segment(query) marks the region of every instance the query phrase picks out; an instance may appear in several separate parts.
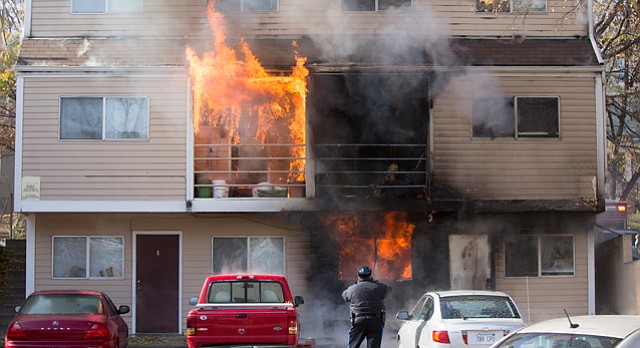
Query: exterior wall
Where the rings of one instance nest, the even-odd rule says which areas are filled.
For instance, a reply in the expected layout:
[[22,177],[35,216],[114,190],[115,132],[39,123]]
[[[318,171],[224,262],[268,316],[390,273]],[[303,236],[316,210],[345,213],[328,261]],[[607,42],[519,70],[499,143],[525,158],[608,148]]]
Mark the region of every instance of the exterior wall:
[[[188,299],[198,296],[204,280],[212,271],[212,237],[217,236],[276,236],[285,237],[286,275],[294,295],[301,295],[308,299],[307,271],[309,267],[310,242],[308,234],[273,216],[254,216],[251,220],[234,216],[200,217],[177,215],[93,214],[38,214],[36,218],[35,259],[35,290],[48,289],[88,288],[107,292],[117,305],[124,304],[133,306],[132,268],[135,263],[132,247],[135,232],[180,232],[182,241],[182,268],[180,269],[182,282],[182,296],[181,300],[182,330],[186,327],[186,316],[191,307]],[[52,239],[53,235],[74,236],[124,236],[125,267],[123,280],[68,280],[52,279]],[[132,315],[125,315],[125,319],[131,328]],[[303,305],[300,311],[311,310],[311,305]]]
[[523,313],[525,321],[530,324],[545,320],[565,316],[564,309],[572,316],[588,314],[588,305],[589,301],[588,294],[588,243],[586,231],[575,228],[562,231],[562,233],[574,233],[575,276],[533,277],[520,277],[506,278],[504,263],[504,243],[498,243],[499,247],[495,255],[495,266],[496,289],[510,294],[516,302]]
[[633,260],[631,248],[631,235],[623,235],[599,245],[597,251],[596,289],[597,309],[599,314],[639,315],[640,311],[640,298],[638,295],[640,292],[640,261]]
[[[340,0],[325,1],[301,0],[280,0],[278,12],[235,13],[227,15],[234,28],[244,36],[257,35],[327,35],[344,34],[375,35],[401,33],[407,36],[418,35],[451,36],[531,36],[570,37],[587,35],[587,23],[568,12],[566,0],[548,0],[548,11],[544,13],[513,14],[507,13],[475,13],[475,0],[414,0],[412,12],[381,12],[373,13],[340,11]],[[70,14],[70,0],[32,0],[31,37],[134,36],[180,36],[197,33],[207,27],[201,24],[206,21],[204,0],[171,1],[163,0],[144,0],[144,13],[116,14]]]
[[[53,75],[24,78],[24,115],[22,134],[22,177],[29,176],[40,177],[40,200],[180,200],[185,201],[188,112],[187,76],[110,76],[96,75],[66,76]],[[61,96],[140,96],[149,98],[149,140],[143,141],[59,140],[59,101]]]
[[[568,74],[551,75],[497,74],[472,73],[450,79],[443,92],[435,97],[432,111],[433,123],[433,180],[469,199],[524,200],[578,199],[595,200],[594,181],[597,174],[597,152],[595,84],[594,76],[572,76]],[[487,97],[492,96],[558,96],[560,100],[560,138],[496,139],[492,140],[472,139],[472,101],[474,97]]]

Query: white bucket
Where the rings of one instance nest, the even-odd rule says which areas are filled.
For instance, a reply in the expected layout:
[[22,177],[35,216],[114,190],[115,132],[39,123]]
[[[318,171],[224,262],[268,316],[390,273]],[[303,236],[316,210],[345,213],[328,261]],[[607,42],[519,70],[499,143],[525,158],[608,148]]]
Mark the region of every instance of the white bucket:
[[212,181],[213,189],[213,198],[227,198],[229,195],[229,187],[225,185],[227,184],[225,180],[214,180]]

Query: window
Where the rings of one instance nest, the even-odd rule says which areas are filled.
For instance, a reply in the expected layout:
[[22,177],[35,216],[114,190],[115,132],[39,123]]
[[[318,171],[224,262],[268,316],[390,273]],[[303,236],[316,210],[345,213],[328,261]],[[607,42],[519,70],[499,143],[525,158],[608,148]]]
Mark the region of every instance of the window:
[[472,100],[472,138],[558,138],[559,134],[559,97],[516,97],[512,98],[492,97],[485,97]]
[[71,13],[104,13],[111,12],[115,13],[122,12],[143,12],[143,0],[71,0]]
[[528,276],[532,277],[549,276],[563,276],[575,274],[574,257],[574,240],[572,235],[517,235],[509,237],[505,241],[505,276],[510,277],[521,277]]
[[515,135],[515,124],[513,99],[509,98],[478,98],[473,101],[472,114],[472,133],[474,138],[493,138],[508,137],[513,138]]
[[246,272],[251,273],[267,273],[285,275],[285,269],[284,238],[280,237],[213,237],[213,274],[238,273]]
[[60,139],[92,140],[144,139],[148,139],[148,99],[143,97],[61,97],[60,102]]
[[516,97],[515,101],[517,118],[518,122],[518,137],[559,137],[559,98],[555,97]]
[[53,278],[63,279],[74,278],[80,279],[93,278],[122,278],[123,274],[124,250],[124,241],[123,237],[86,237],[82,236],[66,237],[53,236],[53,259],[52,268]]
[[216,282],[211,284],[207,299],[207,303],[284,303],[284,295],[282,286],[279,282],[265,281],[232,281],[228,282]]
[[476,12],[547,12],[547,0],[476,0]]
[[215,3],[215,7],[217,11],[222,12],[234,12],[247,11],[245,12],[254,11],[278,11],[278,0],[217,0]]
[[398,10],[411,10],[412,0],[341,0],[341,11],[369,11],[373,12],[375,11]]

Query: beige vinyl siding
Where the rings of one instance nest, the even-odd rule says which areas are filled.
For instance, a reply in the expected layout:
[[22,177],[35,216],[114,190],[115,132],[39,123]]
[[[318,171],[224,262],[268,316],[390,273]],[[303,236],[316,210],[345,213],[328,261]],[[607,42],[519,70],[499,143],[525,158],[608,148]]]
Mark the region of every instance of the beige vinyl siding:
[[[544,13],[475,13],[475,0],[413,0],[413,11],[383,11],[375,13],[361,12],[344,12],[340,10],[340,0],[325,1],[307,0],[280,0],[278,12],[251,12],[226,14],[231,30],[245,36],[260,35],[280,36],[303,35],[365,35],[380,34],[430,36],[565,36],[587,36],[587,23],[576,19],[575,13],[567,13],[570,9],[564,0],[548,0],[548,11]],[[70,0],[33,0],[31,37],[90,36],[104,37],[111,36],[165,36],[180,37],[186,35],[197,35],[202,30],[207,30],[204,0],[169,1],[165,0],[144,0],[144,13],[70,14]]]
[[[123,77],[88,76],[84,77],[28,77],[24,81],[24,108],[23,139],[22,177],[29,176],[40,177],[40,200],[183,200],[186,193],[186,133],[188,108],[187,81],[186,76],[166,77],[151,77],[147,76]],[[147,97],[149,106],[149,140],[59,140],[59,101],[61,96],[120,96]]]
[[574,233],[575,275],[571,276],[519,277],[505,278],[504,255],[504,243],[498,243],[499,249],[496,255],[496,289],[510,294],[514,299],[523,313],[525,321],[530,324],[545,320],[565,316],[564,309],[571,315],[586,315],[588,311],[588,247],[586,231],[569,231]]
[[[597,173],[596,150],[596,129],[595,82],[593,77],[549,76],[515,76],[493,77],[486,75],[467,75],[451,79],[443,92],[435,97],[433,111],[433,175],[435,181],[469,199],[521,200],[534,199],[594,199],[593,180]],[[559,114],[560,138],[472,139],[471,120],[473,98],[484,96],[556,96],[560,98],[560,110]]]
[[[35,282],[35,290],[48,289],[88,288],[107,292],[117,305],[124,304],[133,306],[132,280],[133,248],[134,233],[141,232],[149,233],[154,232],[163,233],[180,232],[182,237],[182,266],[181,270],[182,282],[182,319],[181,330],[185,330],[187,313],[193,307],[189,305],[189,298],[198,296],[205,278],[212,273],[212,237],[217,236],[264,236],[285,237],[286,275],[294,295],[301,295],[308,299],[307,273],[311,248],[309,235],[301,229],[273,216],[254,216],[250,219],[239,217],[220,216],[200,217],[173,214],[169,215],[157,214],[148,215],[128,214],[38,214],[36,221],[38,231],[36,235]],[[54,235],[108,236],[124,236],[125,262],[124,280],[76,280],[52,279],[52,239]],[[132,315],[125,315],[125,320],[131,326]],[[303,305],[299,310],[312,310],[311,306]]]

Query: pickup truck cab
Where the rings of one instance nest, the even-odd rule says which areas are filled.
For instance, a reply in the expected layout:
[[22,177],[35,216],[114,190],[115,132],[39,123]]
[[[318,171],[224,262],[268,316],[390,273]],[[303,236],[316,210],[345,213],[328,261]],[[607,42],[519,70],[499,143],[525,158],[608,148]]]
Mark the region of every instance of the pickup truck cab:
[[260,274],[253,275],[237,274],[235,275],[211,275],[205,280],[199,297],[190,301],[196,308],[190,311],[187,318],[187,340],[189,348],[231,345],[267,345],[271,347],[297,347],[300,328],[297,307],[305,301],[301,296],[292,296],[287,280],[284,276]]

